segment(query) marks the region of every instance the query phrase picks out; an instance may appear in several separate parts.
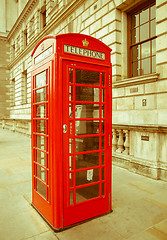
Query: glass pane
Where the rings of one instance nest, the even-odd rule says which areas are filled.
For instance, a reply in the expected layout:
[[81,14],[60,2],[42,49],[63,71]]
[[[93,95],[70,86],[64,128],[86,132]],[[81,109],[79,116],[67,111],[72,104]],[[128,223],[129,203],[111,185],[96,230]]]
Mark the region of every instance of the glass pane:
[[132,29],[138,26],[139,24],[139,13],[132,15],[131,20],[131,29]]
[[146,42],[146,43],[141,44],[141,58],[145,58],[150,56],[150,42]]
[[140,75],[140,62],[139,61],[137,62],[132,63],[132,76],[135,77]]
[[76,83],[82,84],[95,85],[99,85],[100,83],[100,77],[99,79],[100,73],[98,72],[86,70],[76,69]]
[[138,45],[133,47],[132,48],[132,60],[133,62],[139,60],[140,58],[140,45]]
[[156,58],[155,55],[152,59],[152,72],[156,72]]
[[145,59],[141,61],[142,69],[142,74],[149,74],[150,72],[150,58],[146,58],[148,59]]
[[72,171],[73,169],[73,156],[69,156],[69,171]]
[[150,23],[151,28],[150,31],[151,36],[149,37],[153,37],[156,36],[156,20],[152,20]]
[[147,22],[148,20],[149,22],[149,6],[143,9],[142,10],[140,14],[140,25]]
[[69,86],[69,101],[73,101],[73,86]]
[[46,85],[46,71],[42,72],[40,74],[36,75],[36,88],[38,88]]
[[84,101],[99,102],[99,92],[100,92],[99,88],[82,87],[76,87],[76,101]]
[[99,169],[91,169],[84,171],[76,172],[76,186],[82,185],[95,182],[99,181]]
[[102,118],[106,117],[105,116],[105,105],[102,105]]
[[69,118],[73,118],[73,106],[74,106],[71,102],[69,105]]
[[102,165],[104,165],[105,164],[104,159],[104,154],[106,153],[102,152],[101,155],[102,153]]
[[105,180],[105,168],[102,168],[102,180]]
[[71,68],[69,68],[69,82],[72,83],[73,83],[73,69]]
[[75,117],[78,118],[99,118],[99,105],[97,104],[79,104],[81,105],[76,105],[75,110]]
[[156,39],[155,39],[153,40],[152,41],[152,55],[156,55]]
[[37,181],[37,189],[38,193],[40,193],[46,200],[46,186],[43,184],[38,180]]
[[102,73],[102,86],[105,86],[105,73]]
[[47,154],[43,152],[37,150],[36,153],[37,151],[37,162],[42,165],[46,167],[47,158]]
[[139,42],[139,27],[136,28],[132,30],[131,31],[131,43],[134,44]]
[[70,205],[73,205],[74,204],[73,197],[73,191],[70,191]]
[[43,168],[37,165],[37,177],[39,178],[44,182],[46,182],[46,170]]
[[104,129],[105,125],[104,127],[104,121],[102,121],[102,133],[104,133]]
[[37,139],[36,146],[36,147],[42,150],[45,150],[46,152],[46,144],[47,138],[43,136],[38,136],[37,134],[36,139]]
[[73,153],[73,139],[71,137],[69,140],[69,153]]
[[141,26],[140,27],[140,41],[141,41],[145,40],[149,38],[149,23],[147,23]]
[[36,117],[43,118],[47,117],[46,106],[46,104],[39,104],[41,105],[36,105]]
[[87,138],[78,138],[74,139],[76,140],[76,147],[75,145],[76,152],[89,151],[98,150],[99,148],[99,137],[89,137]]
[[78,155],[75,156],[76,162],[76,169],[80,169],[85,168],[94,167],[99,165],[99,152],[95,153],[91,153]]
[[36,102],[41,102],[46,101],[46,88],[42,88],[40,89],[35,91],[36,93]]
[[97,184],[95,185],[86,187],[78,189],[76,189],[76,203],[77,203],[90,199],[95,198],[99,196],[99,184]]
[[36,120],[36,132],[39,133],[47,134],[46,129],[46,120]]
[[91,120],[93,121],[76,121],[75,124],[75,132],[76,130],[75,134],[77,135],[84,134],[98,134],[99,132],[99,121],[95,121]]
[[156,18],[156,7],[155,2],[150,8],[151,15],[151,19]]
[[102,89],[102,102],[105,102],[105,89]]
[[106,184],[102,183],[102,195],[105,195],[105,185]]

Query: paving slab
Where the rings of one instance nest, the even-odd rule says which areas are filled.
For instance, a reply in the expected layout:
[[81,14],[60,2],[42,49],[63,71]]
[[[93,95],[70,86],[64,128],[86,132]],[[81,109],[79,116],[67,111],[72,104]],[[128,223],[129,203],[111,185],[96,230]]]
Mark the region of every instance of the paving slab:
[[0,129],[0,213],[0,240],[88,240],[149,240],[167,240],[167,182],[154,180],[129,172],[125,169],[113,166],[112,183],[112,198],[113,212],[109,214],[88,221],[58,233],[53,232],[52,230],[31,205],[31,164],[30,137],[16,133],[11,132],[6,130]]

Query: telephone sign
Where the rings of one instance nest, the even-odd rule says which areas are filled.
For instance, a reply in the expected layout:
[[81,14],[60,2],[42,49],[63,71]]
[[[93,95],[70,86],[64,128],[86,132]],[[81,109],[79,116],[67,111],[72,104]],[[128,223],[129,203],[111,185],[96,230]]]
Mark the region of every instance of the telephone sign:
[[100,41],[92,37],[86,35],[70,33],[70,34],[53,35],[44,37],[37,45],[33,51],[32,56],[32,166],[32,205],[50,225],[54,230],[58,231],[77,223],[107,213],[111,212],[111,147],[110,143],[112,135],[112,98],[110,80],[112,78],[110,57],[111,49]]

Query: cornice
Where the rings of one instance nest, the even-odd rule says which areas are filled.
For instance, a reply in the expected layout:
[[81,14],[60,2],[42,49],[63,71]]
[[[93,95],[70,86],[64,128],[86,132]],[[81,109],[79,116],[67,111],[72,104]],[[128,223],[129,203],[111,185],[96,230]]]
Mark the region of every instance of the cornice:
[[[55,17],[50,20],[46,26],[28,45],[9,65],[9,68],[11,68],[19,61],[30,51],[31,51],[42,38],[51,32],[53,28],[55,28],[58,24],[59,26],[60,21],[61,21],[67,18],[68,14],[69,16],[82,1],[83,4],[83,0],[73,0],[73,1],[62,9],[62,11],[55,15]],[[38,1],[36,0],[31,0],[31,2],[34,1]],[[13,30],[12,28],[11,32]]]
[[159,77],[159,73],[152,73],[154,74],[149,74],[145,75],[132,78],[129,78],[115,82],[112,84],[113,88],[117,88],[131,86],[143,84],[152,82],[156,82],[157,81]]
[[162,133],[166,133],[167,131],[167,126],[164,125],[164,126],[154,124],[146,125],[132,125],[116,124],[112,124],[112,128],[118,130],[122,130],[120,129],[127,130],[142,132],[147,132]]
[[27,16],[31,10],[32,8],[38,0],[29,0],[25,6],[23,10],[17,19],[17,20],[10,31],[8,35],[8,39],[10,39],[18,27],[22,24],[24,20]]

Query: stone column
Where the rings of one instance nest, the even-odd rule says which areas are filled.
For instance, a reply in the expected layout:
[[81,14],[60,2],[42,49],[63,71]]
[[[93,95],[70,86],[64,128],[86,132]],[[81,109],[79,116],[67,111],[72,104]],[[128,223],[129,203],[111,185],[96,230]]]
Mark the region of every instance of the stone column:
[[123,153],[127,155],[129,155],[129,131],[128,130],[124,130],[125,134],[125,140],[124,145],[125,149]]
[[118,145],[118,149],[115,151],[118,153],[122,153],[124,150],[123,145],[124,147],[123,134],[123,130],[121,129],[122,130],[118,130],[119,134]]
[[115,152],[117,148],[117,142],[116,129],[112,129],[112,151]]

